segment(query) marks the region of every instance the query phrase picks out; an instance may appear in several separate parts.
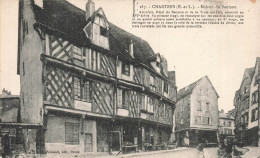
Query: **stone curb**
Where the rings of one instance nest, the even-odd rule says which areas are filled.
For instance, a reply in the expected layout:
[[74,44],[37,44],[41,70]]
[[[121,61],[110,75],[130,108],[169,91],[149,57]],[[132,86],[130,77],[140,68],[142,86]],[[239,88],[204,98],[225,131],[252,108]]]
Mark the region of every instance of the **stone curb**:
[[118,155],[117,157],[121,158],[125,158],[137,156],[148,155],[161,153],[174,152],[185,150],[189,149],[191,148],[181,147],[183,148],[179,148],[168,150],[154,151],[148,152],[136,153],[130,154]]

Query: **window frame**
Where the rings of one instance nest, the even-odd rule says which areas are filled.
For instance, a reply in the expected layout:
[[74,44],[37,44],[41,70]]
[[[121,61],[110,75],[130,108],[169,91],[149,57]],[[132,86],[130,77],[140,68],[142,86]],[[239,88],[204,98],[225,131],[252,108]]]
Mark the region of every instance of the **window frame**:
[[[65,144],[76,145],[78,145],[80,141],[79,139],[79,135],[80,125],[79,123],[67,122],[65,122]],[[71,139],[75,139],[74,138],[73,136],[77,136],[76,138],[78,139],[76,140],[68,141],[67,138],[68,140],[68,135],[72,135],[73,138]],[[68,132],[68,126],[72,126],[73,127],[72,131],[73,130],[72,132]],[[76,126],[76,129],[77,127],[76,132],[74,131]]]
[[258,90],[257,90],[253,92],[252,95],[252,105],[253,105],[257,103],[258,103],[259,100],[258,95]]
[[126,89],[122,89],[122,108],[124,109],[128,109],[129,94],[129,91]]
[[[122,70],[121,70],[123,75],[130,76],[130,64],[122,62]],[[128,67],[128,71],[127,69]]]
[[100,35],[104,37],[108,37],[108,31],[105,27],[101,26],[100,27]]
[[156,91],[155,80],[156,79],[154,75],[150,74],[150,88],[154,91]]
[[208,102],[206,102],[206,111],[209,112],[210,110],[210,103]]
[[169,94],[168,93],[169,89],[168,83],[164,81],[164,88],[163,88],[165,93]]
[[202,103],[203,102],[199,101],[197,103],[197,111],[202,111]]
[[84,79],[82,79],[76,76],[74,76],[74,82],[73,86],[74,96],[74,100],[75,100],[91,103],[92,101],[92,94],[91,85],[91,81]]

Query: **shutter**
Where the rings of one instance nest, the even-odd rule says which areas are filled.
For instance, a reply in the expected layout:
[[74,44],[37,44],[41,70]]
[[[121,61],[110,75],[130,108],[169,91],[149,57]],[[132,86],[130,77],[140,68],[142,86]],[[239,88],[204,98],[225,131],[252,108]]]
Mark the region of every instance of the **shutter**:
[[117,106],[122,108],[122,89],[119,89],[118,87],[117,92],[117,97],[118,105]]

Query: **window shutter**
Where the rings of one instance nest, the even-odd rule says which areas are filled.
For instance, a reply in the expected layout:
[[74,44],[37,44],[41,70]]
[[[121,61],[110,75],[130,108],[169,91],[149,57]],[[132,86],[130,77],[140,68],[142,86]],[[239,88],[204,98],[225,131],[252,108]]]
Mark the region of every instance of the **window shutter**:
[[118,105],[117,106],[122,108],[122,89],[117,89],[117,95]]

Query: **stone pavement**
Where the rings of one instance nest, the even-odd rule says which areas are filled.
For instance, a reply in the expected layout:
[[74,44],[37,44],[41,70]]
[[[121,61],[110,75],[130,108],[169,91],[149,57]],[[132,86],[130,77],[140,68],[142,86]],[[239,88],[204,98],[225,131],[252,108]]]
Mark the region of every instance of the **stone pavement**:
[[246,153],[244,153],[246,154],[241,157],[244,158],[260,158],[260,147],[244,147],[249,149],[250,150]]
[[[95,157],[102,158],[129,158],[131,157],[142,156],[155,154],[164,153],[171,152],[175,152],[190,149],[186,147],[179,147],[179,148],[168,150],[151,151],[146,152],[142,151],[141,151],[137,153],[121,154],[123,153],[121,153],[117,155],[117,153],[113,153],[113,155],[93,155],[93,158]],[[85,156],[89,158],[90,155]]]
[[[249,151],[240,157],[245,158],[260,158],[260,147],[250,147],[246,146],[248,147],[243,147],[249,149]],[[205,148],[204,151],[204,157],[207,158],[217,158],[217,152],[218,148]]]

